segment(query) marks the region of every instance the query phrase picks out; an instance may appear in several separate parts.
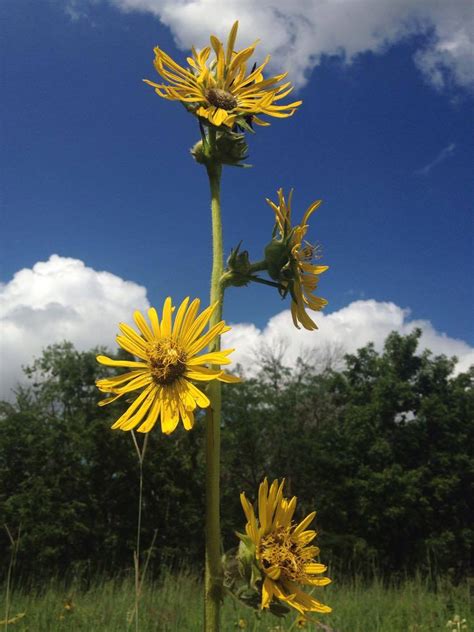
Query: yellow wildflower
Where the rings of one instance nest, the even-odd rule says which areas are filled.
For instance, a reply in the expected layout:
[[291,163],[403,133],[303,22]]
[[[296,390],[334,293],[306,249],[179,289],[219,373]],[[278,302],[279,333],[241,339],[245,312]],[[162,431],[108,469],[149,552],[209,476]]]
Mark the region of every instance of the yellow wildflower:
[[328,269],[328,266],[315,265],[311,263],[318,249],[307,241],[303,241],[308,229],[308,221],[313,212],[320,206],[321,200],[315,201],[306,211],[301,222],[293,227],[291,223],[291,212],[292,194],[291,190],[287,203],[281,187],[278,191],[278,205],[267,198],[266,200],[275,213],[276,219],[276,226],[280,236],[280,240],[275,240],[266,248],[271,250],[273,244],[283,247],[284,258],[274,271],[269,266],[269,271],[273,278],[279,281],[285,294],[289,291],[292,297],[291,312],[294,325],[299,329],[299,323],[309,330],[318,329],[316,325],[306,312],[306,308],[317,311],[321,310],[327,303],[325,299],[318,297],[313,294],[319,282],[319,275]]
[[[185,68],[176,63],[173,59],[158,47],[154,49],[155,55],[154,66],[159,75],[169,83],[161,85],[145,79],[145,82],[155,88],[155,92],[163,98],[182,102],[192,113],[217,127],[224,125],[231,130],[235,124],[245,125],[251,122],[261,125],[270,125],[256,116],[261,114],[273,117],[284,118],[291,116],[303,101],[297,101],[284,105],[276,104],[293,90],[289,82],[277,86],[286,76],[287,72],[265,79],[262,72],[270,59],[268,55],[262,64],[247,73],[247,63],[254,52],[257,42],[239,52],[234,50],[239,22],[235,22],[229,34],[226,49],[216,36],[210,36],[211,45],[198,52],[193,48],[191,57],[186,58],[190,67]],[[210,61],[211,46],[215,54]]]
[[[149,432],[160,417],[162,431],[167,434],[174,431],[180,419],[187,430],[193,428],[195,407],[207,408],[210,404],[209,398],[193,383],[218,379],[225,382],[235,382],[239,380],[214,366],[230,364],[229,355],[234,349],[223,350],[198,355],[218,336],[230,329],[222,320],[201,335],[217,305],[212,305],[198,315],[200,300],[195,298],[189,305],[189,298],[185,299],[178,308],[173,324],[172,319],[173,305],[169,296],[164,303],[161,322],[154,307],[147,310],[151,327],[139,311],[134,312],[134,319],[140,333],[125,323],[118,324],[122,334],[115,339],[122,348],[137,357],[139,361],[114,360],[102,355],[96,357],[101,364],[116,367],[129,367],[130,371],[114,377],[99,379],[96,383],[99,390],[114,396],[101,401],[98,405],[106,405],[135,390],[141,391],[133,402],[112,427],[126,431],[138,427],[139,432]],[[207,368],[210,363],[214,368]]]
[[315,577],[326,571],[326,566],[315,561],[314,557],[320,552],[316,546],[310,546],[310,542],[316,537],[316,532],[307,528],[316,515],[314,511],[298,524],[292,521],[297,501],[296,496],[289,500],[283,497],[284,479],[279,486],[276,479],[269,488],[267,479],[259,486],[258,505],[258,519],[255,515],[254,509],[243,493],[240,498],[247,519],[246,536],[241,536],[242,541],[250,540],[258,567],[264,576],[261,591],[261,609],[269,608],[271,601],[275,598],[287,605],[292,607],[305,617],[307,612],[327,613],[331,612],[331,608],[318,602],[315,598],[302,590],[300,586],[323,586],[329,584],[331,580],[326,577]]

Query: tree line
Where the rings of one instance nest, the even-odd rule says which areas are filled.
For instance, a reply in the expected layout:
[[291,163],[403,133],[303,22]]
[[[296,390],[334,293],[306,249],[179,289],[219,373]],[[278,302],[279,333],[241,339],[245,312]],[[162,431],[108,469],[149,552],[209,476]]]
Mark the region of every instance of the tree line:
[[[421,571],[450,572],[459,577],[471,572],[474,537],[474,427],[473,366],[469,372],[454,374],[455,359],[416,351],[421,331],[402,336],[392,332],[380,353],[370,344],[344,357],[344,364],[318,363],[308,356],[290,370],[275,353],[261,354],[258,375],[224,389],[222,437],[222,528],[224,550],[236,545],[235,531],[243,529],[244,519],[238,498],[241,490],[254,499],[263,476],[287,479],[287,495],[298,495],[299,518],[316,508],[321,560],[331,565],[333,574],[379,572],[389,575]],[[26,370],[28,384],[17,389],[14,403],[0,403],[0,522],[16,535],[21,527],[16,572],[32,581],[55,575],[63,577],[94,577],[97,573],[114,574],[130,570],[136,535],[139,476],[137,455],[130,434],[109,429],[127,403],[98,408],[100,396],[93,383],[108,372],[94,361],[98,349],[80,353],[68,342],[48,347]],[[142,548],[147,549],[154,540],[149,569],[157,574],[163,565],[200,563],[203,553],[204,478],[203,415],[191,433],[181,428],[167,437],[156,428],[150,433],[143,468]],[[7,572],[11,541],[3,529],[0,538],[1,574]]]

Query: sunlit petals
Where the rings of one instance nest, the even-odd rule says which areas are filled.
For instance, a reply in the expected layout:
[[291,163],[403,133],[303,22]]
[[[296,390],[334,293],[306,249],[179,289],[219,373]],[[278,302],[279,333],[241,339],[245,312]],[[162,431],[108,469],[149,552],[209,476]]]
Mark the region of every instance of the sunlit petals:
[[125,350],[131,354],[140,358],[143,360],[147,360],[148,358],[147,353],[140,344],[140,346],[132,342],[128,337],[124,336],[117,335],[116,338],[117,343]]
[[145,389],[140,394],[118,420],[113,424],[112,429],[122,428],[122,426],[133,414],[154,389],[151,384]]
[[262,593],[261,608],[263,609],[268,608],[273,597],[274,593],[274,584],[270,577],[266,577],[263,583],[262,589]]
[[270,486],[266,478],[259,486],[258,497],[258,516],[255,515],[254,508],[242,492],[240,499],[247,521],[245,529],[249,542],[242,537],[246,552],[241,559],[243,564],[250,553],[262,573],[260,608],[271,608],[272,599],[276,599],[297,610],[303,615],[307,612],[331,612],[330,608],[322,604],[301,589],[302,586],[321,587],[331,582],[330,578],[318,576],[326,571],[326,566],[313,559],[320,552],[316,546],[306,546],[316,535],[314,531],[304,530],[314,520],[315,512],[311,513],[296,525],[292,520],[296,507],[297,500],[295,496],[290,499],[283,497],[283,480],[280,484],[275,479]]
[[107,405],[115,401],[120,397],[121,397],[121,394],[119,394],[112,397],[109,397],[103,400],[98,401],[98,405],[102,407]]
[[287,260],[283,259],[283,264],[278,263],[277,269],[272,271],[272,277],[280,283],[281,288],[280,293],[284,296],[289,292],[292,298],[291,309],[291,316],[295,327],[299,329],[301,325],[308,330],[314,330],[318,327],[305,310],[319,311],[327,304],[326,300],[314,294],[319,281],[319,276],[327,270],[329,266],[312,263],[313,258],[318,258],[319,248],[304,240],[308,227],[308,222],[311,216],[321,204],[321,200],[314,201],[306,210],[300,224],[292,225],[291,210],[293,192],[291,189],[287,202],[281,188],[277,191],[278,203],[267,198],[267,202],[275,214],[275,224],[274,235],[271,245],[278,244],[281,251],[286,252]]
[[176,314],[175,319],[173,326],[172,335],[174,339],[178,339],[183,323],[184,317],[186,313],[189,301],[189,297],[186,297],[181,304]]
[[211,45],[198,52],[193,46],[191,55],[187,57],[187,69],[180,65],[157,46],[154,50],[155,54],[154,65],[156,71],[166,83],[158,83],[148,80],[144,80],[160,97],[170,100],[180,101],[198,117],[207,121],[218,128],[222,126],[231,129],[243,119],[254,118],[257,125],[269,125],[257,115],[265,115],[278,118],[285,118],[292,115],[302,101],[298,101],[285,105],[276,103],[288,95],[292,89],[290,82],[279,85],[286,77],[286,72],[264,79],[263,72],[270,59],[269,55],[259,66],[247,73],[247,67],[258,43],[256,42],[240,51],[234,50],[239,22],[235,22],[231,29],[225,47],[215,35],[210,36]]
[[148,364],[144,362],[141,362],[111,359],[107,357],[102,355],[97,355],[96,360],[100,363],[108,366],[119,367],[126,367],[147,368]]
[[204,309],[202,313],[197,317],[195,317],[194,322],[184,330],[182,335],[181,340],[183,344],[187,344],[193,342],[202,332],[209,321],[218,304],[214,302],[214,304]]
[[157,420],[159,416],[162,405],[162,401],[155,393],[155,398],[150,411],[145,422],[140,425],[137,429],[137,431],[143,433],[147,433],[151,431],[155,425]]
[[114,377],[99,379],[96,382],[96,386],[102,391],[109,391],[116,387],[129,381],[135,378],[148,373],[145,369],[139,369],[115,376]]
[[190,345],[188,353],[191,355],[198,353],[208,346],[211,341],[218,336],[221,335],[230,329],[228,326],[226,326],[224,321],[221,321],[214,326],[204,335],[200,338],[195,341]]
[[208,397],[198,388],[191,382],[188,382],[187,387],[196,404],[202,408],[206,408],[210,405],[210,401]]
[[144,317],[139,311],[135,311],[133,315],[135,321],[144,338],[148,341],[153,341],[153,334]]
[[312,512],[303,520],[297,525],[294,531],[294,535],[297,536],[303,532],[306,528],[314,519],[316,515],[316,512]]
[[327,568],[324,564],[316,563],[309,563],[304,566],[304,571],[310,575],[315,574],[319,574],[324,572],[328,569]]
[[236,376],[235,376],[224,371],[222,371],[220,375],[217,379],[223,383],[234,384],[238,383],[242,381],[240,377]]
[[136,429],[143,433],[149,432],[159,420],[163,432],[167,434],[173,432],[181,419],[185,429],[190,430],[194,424],[194,412],[196,408],[207,408],[211,401],[193,382],[201,383],[217,380],[233,383],[240,379],[223,372],[220,366],[230,364],[229,356],[233,349],[211,351],[198,355],[220,335],[229,329],[222,320],[203,334],[216,307],[212,305],[199,314],[200,301],[196,299],[190,302],[188,297],[184,299],[176,311],[169,296],[164,302],[160,317],[154,307],[148,310],[149,323],[140,312],[136,311],[133,316],[138,332],[127,324],[120,323],[121,334],[116,338],[121,347],[144,361],[115,360],[102,355],[96,356],[99,363],[114,367],[124,367],[132,369],[119,375],[98,379],[96,383],[100,391],[111,395],[98,404],[104,407],[126,394],[138,391],[134,400],[112,427],[127,430]]
[[294,591],[291,595],[293,603],[291,604],[303,614],[306,612],[329,613],[333,610],[328,606],[322,604],[309,594],[299,589],[297,585],[289,581],[287,584],[288,589]]
[[119,326],[120,329],[126,338],[128,338],[130,342],[143,352],[146,352],[147,345],[143,338],[134,331],[131,327],[124,323],[120,323]]
[[147,372],[142,374],[131,380],[126,384],[122,386],[115,386],[108,390],[117,394],[124,394],[141,388],[151,383],[152,379],[151,373]]
[[185,378],[197,381],[209,381],[218,378],[222,372],[221,370],[215,370],[202,366],[198,366],[188,370],[184,374]]
[[199,364],[203,364],[207,363],[212,364],[219,364],[223,365],[228,364],[232,361],[228,357],[235,349],[228,349],[197,356],[189,360],[188,361],[188,366],[195,366]]

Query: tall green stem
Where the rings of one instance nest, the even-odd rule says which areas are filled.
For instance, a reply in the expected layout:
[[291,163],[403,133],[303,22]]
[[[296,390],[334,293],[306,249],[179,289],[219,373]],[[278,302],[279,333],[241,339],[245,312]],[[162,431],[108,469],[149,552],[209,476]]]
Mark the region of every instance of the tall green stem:
[[[205,632],[219,632],[220,608],[222,598],[222,588],[223,578],[221,558],[220,517],[220,434],[221,412],[221,383],[216,380],[209,382],[208,393],[211,403],[206,412],[206,554],[205,577],[205,615],[204,628]],[[216,137],[210,134],[209,140],[211,153],[210,159],[206,165],[210,184],[211,198],[213,260],[211,280],[210,303],[219,303],[212,316],[209,324],[210,328],[222,319],[223,303],[223,288],[220,281],[223,271],[223,248],[220,197],[220,184],[222,165],[212,159],[212,152]],[[220,350],[220,336],[211,343],[209,352]]]

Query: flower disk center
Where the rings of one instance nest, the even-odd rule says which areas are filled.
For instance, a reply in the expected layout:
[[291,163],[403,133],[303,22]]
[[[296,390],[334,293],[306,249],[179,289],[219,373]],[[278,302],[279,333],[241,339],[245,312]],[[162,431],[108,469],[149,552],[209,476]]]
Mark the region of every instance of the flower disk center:
[[296,542],[292,536],[290,527],[280,527],[275,531],[270,533],[261,540],[260,545],[260,558],[265,569],[275,566],[279,567],[283,579],[294,581],[298,581],[305,577],[304,565],[307,562],[301,554],[302,546]]
[[206,98],[210,104],[216,107],[221,108],[227,111],[234,109],[238,104],[237,99],[230,93],[224,90],[217,88],[211,88],[206,90],[205,94]]
[[149,352],[149,361],[151,368],[151,373],[156,384],[165,385],[170,384],[183,375],[186,370],[186,365],[187,357],[186,353],[175,341],[170,338],[162,338],[151,345]]

